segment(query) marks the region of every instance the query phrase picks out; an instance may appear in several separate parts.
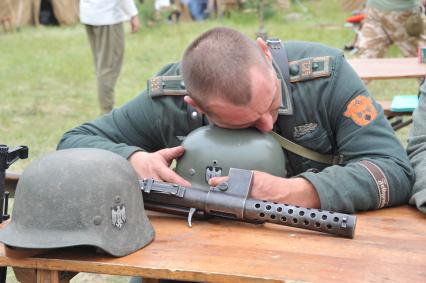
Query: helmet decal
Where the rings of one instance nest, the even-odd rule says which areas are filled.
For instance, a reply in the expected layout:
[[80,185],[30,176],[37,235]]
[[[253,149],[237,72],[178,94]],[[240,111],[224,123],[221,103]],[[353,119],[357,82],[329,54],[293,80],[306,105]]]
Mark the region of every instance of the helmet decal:
[[218,177],[222,176],[222,171],[223,171],[221,167],[217,166],[217,161],[213,161],[213,165],[207,166],[205,172],[205,180],[208,185],[208,182],[211,178]]
[[123,227],[126,222],[126,213],[125,206],[124,204],[120,204],[113,207],[112,207],[111,211],[112,217],[112,225],[117,228],[120,229]]

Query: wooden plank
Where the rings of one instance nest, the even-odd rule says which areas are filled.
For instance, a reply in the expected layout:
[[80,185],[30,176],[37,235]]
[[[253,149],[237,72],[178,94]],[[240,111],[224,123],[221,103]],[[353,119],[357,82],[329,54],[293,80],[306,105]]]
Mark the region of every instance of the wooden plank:
[[[158,214],[149,216],[156,230],[156,238],[150,245],[126,257],[116,258],[98,254],[84,248],[59,250],[30,260],[36,263],[38,268],[49,270],[61,270],[174,279],[213,282],[282,282],[286,280],[294,280],[314,282],[381,282],[389,280],[396,282],[423,282],[426,275],[426,217],[412,207],[404,206],[359,214],[355,238],[351,240],[293,228],[270,224],[256,225],[224,220],[194,221],[193,228],[187,228],[185,219],[180,217],[170,217]],[[8,258],[0,255],[0,262],[6,265],[10,263]]]
[[390,58],[368,59],[349,59],[348,61],[350,64],[361,78],[367,80],[397,79],[417,78],[421,78],[426,77],[426,64],[422,64],[418,63],[418,59],[415,57],[410,58]]
[[7,191],[10,193],[10,197],[14,197],[17,183],[21,174],[16,172],[14,172],[6,171],[5,182],[5,191]]

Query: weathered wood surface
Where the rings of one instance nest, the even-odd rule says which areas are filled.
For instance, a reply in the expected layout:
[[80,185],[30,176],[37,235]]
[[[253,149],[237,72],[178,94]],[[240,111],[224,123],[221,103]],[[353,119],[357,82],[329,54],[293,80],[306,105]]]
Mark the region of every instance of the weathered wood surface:
[[7,191],[10,193],[10,197],[14,197],[17,183],[21,174],[21,173],[6,171],[5,182],[5,191]]
[[349,59],[348,61],[350,64],[361,78],[367,80],[399,79],[415,78],[419,78],[426,77],[426,64],[422,64],[418,63],[418,58],[414,57],[409,58],[391,58],[369,59]]
[[156,239],[145,248],[125,257],[117,258],[95,254],[90,249],[80,248],[57,250],[45,255],[23,259],[13,259],[4,256],[4,246],[0,251],[0,265],[4,265],[54,270],[87,272],[122,275],[138,275],[154,278],[163,278],[217,282],[280,282],[288,280],[315,282],[424,282],[426,278],[426,216],[411,207],[406,206],[359,214],[355,238],[351,240],[272,224],[256,225],[224,220],[195,221],[192,228],[188,228],[184,218],[156,214],[149,217],[156,230]]

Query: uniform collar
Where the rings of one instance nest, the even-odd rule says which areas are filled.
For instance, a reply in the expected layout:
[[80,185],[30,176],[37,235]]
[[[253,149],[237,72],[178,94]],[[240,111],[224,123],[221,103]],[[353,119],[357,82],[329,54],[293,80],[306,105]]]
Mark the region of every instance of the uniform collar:
[[289,86],[287,86],[287,84],[280,70],[278,65],[273,58],[273,66],[279,80],[280,80],[282,101],[278,113],[280,115],[293,115],[293,105],[292,98]]

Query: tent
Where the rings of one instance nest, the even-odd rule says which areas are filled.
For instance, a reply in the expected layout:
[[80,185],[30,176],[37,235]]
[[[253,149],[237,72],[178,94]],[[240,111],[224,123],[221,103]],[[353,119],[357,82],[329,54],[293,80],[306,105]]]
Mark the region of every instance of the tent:
[[5,29],[6,24],[14,28],[26,25],[53,24],[71,25],[79,22],[79,0],[0,0],[0,21]]

